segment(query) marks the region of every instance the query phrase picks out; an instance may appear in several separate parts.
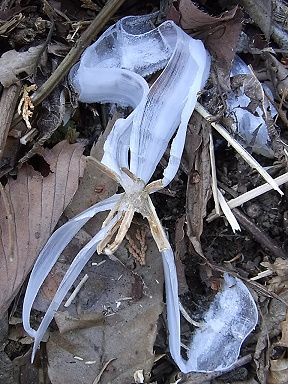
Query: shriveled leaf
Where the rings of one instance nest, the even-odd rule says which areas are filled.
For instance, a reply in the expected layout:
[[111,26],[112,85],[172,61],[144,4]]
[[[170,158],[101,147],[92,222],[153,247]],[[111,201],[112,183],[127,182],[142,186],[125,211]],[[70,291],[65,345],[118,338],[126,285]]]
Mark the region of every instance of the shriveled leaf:
[[195,239],[199,243],[203,228],[203,220],[206,215],[206,206],[211,194],[210,181],[210,168],[209,145],[209,128],[203,118],[199,114],[194,114],[190,122],[186,144],[185,151],[189,154],[191,150],[189,147],[189,142],[194,141],[198,142],[199,146],[196,151],[194,160],[191,166],[188,178],[186,200],[187,233],[194,246],[192,239]]
[[176,222],[175,229],[175,261],[179,286],[178,290],[180,295],[185,293],[188,291],[188,287],[186,279],[184,265],[182,260],[183,260],[187,251],[187,245],[185,232],[185,228],[186,215],[181,216]]
[[274,87],[280,100],[282,99],[282,97],[287,100],[288,80],[288,71],[287,66],[283,65],[278,59],[268,52],[265,52],[263,55],[265,59],[265,64],[267,68],[267,70],[269,74]]
[[279,294],[279,295],[283,302],[275,298],[271,299],[268,305],[261,308],[261,311],[263,319],[260,326],[260,331],[257,335],[257,340],[256,347],[254,355],[254,359],[256,366],[257,377],[258,377],[260,382],[264,382],[266,379],[267,371],[269,367],[269,359],[267,359],[267,351],[269,344],[269,338],[270,340],[279,336],[281,331],[280,326],[281,322],[285,321],[286,313],[286,305],[283,303],[288,301],[288,290],[284,290],[283,292]]
[[[42,103],[40,111],[38,112],[37,121],[37,126],[39,133],[38,139],[33,146],[18,162],[22,164],[28,161],[34,154],[38,152],[45,142],[50,139],[52,135],[60,126],[64,120],[65,115],[66,111],[64,91],[62,89],[60,85],[59,85],[48,95]],[[37,84],[41,84],[43,81],[43,74],[39,71],[38,75],[34,77]],[[60,138],[54,142],[58,142],[62,139]]]
[[286,314],[286,320],[281,323],[281,328],[282,332],[281,339],[277,344],[286,348],[288,348],[288,318]]
[[269,271],[273,272],[274,276],[272,276],[269,280],[267,285],[269,290],[270,290],[276,293],[282,292],[283,290],[287,290],[288,286],[288,261],[284,259],[280,258],[277,258],[273,264],[269,262],[261,262],[261,265],[265,267]]
[[242,26],[242,11],[237,7],[235,7],[231,10],[224,13],[217,17],[211,16],[202,11],[190,0],[179,0],[179,12],[173,6],[167,18],[171,18],[176,22],[178,22],[185,32],[203,40],[206,47],[215,59],[215,67],[219,80],[220,85],[224,88],[229,88],[229,76],[232,63],[235,53],[235,47],[239,38]]
[[0,81],[4,87],[8,87],[13,84],[19,81],[18,75],[21,73],[27,73],[25,74],[30,75],[34,72],[37,61],[41,52],[42,46],[41,45],[29,48],[28,51],[22,52],[18,52],[15,50],[11,50],[6,52],[1,56],[0,61]]
[[69,145],[66,141],[58,143],[52,150],[42,149],[41,154],[50,167],[50,172],[47,177],[43,177],[30,166],[26,164],[20,169],[16,180],[10,179],[2,190],[0,201],[0,207],[2,214],[0,221],[1,233],[0,256],[1,261],[0,278],[0,308],[2,313],[5,311],[30,270],[39,252],[49,237],[62,213],[76,192],[78,185],[78,179],[82,176],[84,163],[82,153],[84,147],[80,144]]

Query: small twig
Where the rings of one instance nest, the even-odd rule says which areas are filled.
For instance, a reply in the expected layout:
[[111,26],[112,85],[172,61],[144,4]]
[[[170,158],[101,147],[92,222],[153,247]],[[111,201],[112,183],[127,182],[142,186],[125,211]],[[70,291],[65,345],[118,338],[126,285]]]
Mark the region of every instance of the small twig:
[[[228,206],[232,209],[242,205],[243,204],[267,192],[272,190],[272,188],[270,184],[266,183],[249,191],[235,198],[228,201],[227,202]],[[274,179],[278,186],[280,186],[288,182],[288,172]],[[219,217],[219,215],[217,215],[215,210],[206,218],[207,222],[210,222]]]
[[[280,193],[281,196],[283,193],[279,188],[276,182],[254,158],[234,139],[225,128],[218,123],[210,122],[211,126],[218,131],[219,134],[231,145],[252,168],[257,170],[259,173],[272,187],[274,189]],[[210,115],[201,104],[197,103],[195,109],[200,115],[208,121],[210,121]]]
[[76,296],[84,284],[88,279],[88,275],[86,273],[85,275],[81,280],[68,299],[64,305],[65,308],[69,307]]
[[[228,201],[228,204],[231,209],[235,208],[267,192],[272,190],[272,188],[270,184],[266,183],[249,191],[235,198]],[[274,179],[278,186],[280,186],[283,184],[288,182],[288,172]]]
[[100,372],[97,376],[93,382],[93,384],[97,384],[100,383],[101,378],[104,372],[110,363],[116,360],[116,358],[113,358],[109,360],[105,363],[100,371]]
[[23,145],[25,145],[36,137],[38,133],[37,129],[33,128],[23,136],[20,139],[20,143]]
[[250,281],[255,281],[261,279],[265,277],[267,277],[271,276],[274,272],[270,270],[265,270],[267,271],[263,271],[259,273],[255,276],[251,278],[250,277]]
[[217,190],[218,194],[218,197],[221,208],[233,231],[235,234],[235,231],[241,231],[241,229],[234,215],[226,201],[223,195],[219,189]]
[[185,319],[185,320],[191,324],[196,327],[203,327],[203,323],[199,322],[196,321],[192,319],[185,309],[180,301],[179,302],[179,308],[182,315]]
[[212,185],[212,191],[214,199],[215,209],[216,214],[220,214],[220,209],[218,196],[217,189],[217,181],[216,168],[215,159],[214,146],[212,133],[210,131],[209,138],[209,143],[210,161],[211,165]]
[[272,255],[276,258],[279,257],[285,259],[287,258],[287,254],[266,234],[243,213],[239,210],[235,208],[233,212],[240,224],[246,231],[250,233],[253,238],[264,248],[265,248],[270,251]]

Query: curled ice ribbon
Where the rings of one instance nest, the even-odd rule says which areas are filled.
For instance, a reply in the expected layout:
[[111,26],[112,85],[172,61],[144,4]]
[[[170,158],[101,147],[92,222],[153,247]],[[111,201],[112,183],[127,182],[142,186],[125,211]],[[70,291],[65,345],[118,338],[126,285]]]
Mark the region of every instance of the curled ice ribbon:
[[[162,255],[165,278],[170,350],[173,358],[183,372],[210,370],[212,364],[198,366],[193,354],[188,355],[188,359],[183,358],[181,353],[180,316],[178,293],[178,285],[173,252],[153,205],[150,194],[168,185],[178,170],[185,140],[187,125],[196,103],[198,92],[202,89],[209,74],[210,58],[201,41],[192,39],[171,21],[166,21],[156,28],[152,25],[155,14],[137,17],[132,16],[124,18],[111,27],[93,44],[83,54],[80,62],[71,70],[70,80],[81,102],[107,102],[132,107],[133,111],[124,119],[117,120],[104,145],[104,155],[98,166],[121,184],[125,192],[111,197],[95,205],[60,227],[50,238],[40,254],[32,271],[25,295],[23,309],[23,324],[25,329],[35,340],[33,350],[32,359],[49,324],[62,301],[86,263],[96,250],[100,252],[113,253],[122,241],[129,227],[135,211],[140,213],[148,219],[152,233]],[[77,255],[65,275],[38,329],[32,329],[30,323],[30,314],[36,295],[48,274],[66,246],[85,223],[97,213],[106,210],[111,210],[101,229],[85,246]],[[245,325],[237,344],[237,353],[221,365],[221,369],[231,365],[237,358],[242,342],[257,323],[257,313],[253,300],[246,287],[242,283],[241,288],[254,315],[245,320]],[[172,137],[168,164],[161,180],[149,182]],[[162,69],[162,71],[150,88],[144,77]],[[214,365],[211,370],[218,370]],[[114,235],[114,241],[110,243]]]

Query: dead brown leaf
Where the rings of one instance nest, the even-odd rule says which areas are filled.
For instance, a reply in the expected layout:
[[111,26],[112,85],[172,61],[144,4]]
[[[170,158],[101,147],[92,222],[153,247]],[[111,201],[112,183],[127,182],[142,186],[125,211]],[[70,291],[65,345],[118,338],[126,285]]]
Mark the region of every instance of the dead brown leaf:
[[288,348],[288,322],[287,313],[286,315],[286,319],[281,324],[281,329],[282,333],[280,341],[276,344],[283,347]]
[[137,265],[136,269],[129,268],[130,259],[123,243],[114,255],[122,262],[113,261],[106,257],[97,255],[93,256],[92,262],[86,265],[83,272],[89,277],[72,303],[67,309],[63,308],[54,315],[60,331],[51,333],[47,345],[47,350],[49,366],[48,371],[51,383],[60,384],[64,383],[77,384],[93,383],[105,362],[111,359],[115,359],[107,368],[102,376],[101,383],[132,383],[134,371],[143,368],[146,375],[150,372],[155,358],[153,348],[157,331],[157,320],[162,311],[163,287],[163,274],[161,257],[151,235],[147,240],[146,266]]
[[180,296],[188,291],[188,287],[185,274],[185,270],[183,262],[183,259],[188,250],[187,249],[187,244],[186,240],[187,238],[185,234],[185,227],[186,215],[181,216],[176,222],[175,229],[175,261],[178,280],[179,287],[178,290]]
[[10,178],[5,186],[1,188],[0,207],[2,214],[0,221],[1,234],[0,255],[1,262],[0,277],[0,307],[2,314],[7,309],[11,301],[29,272],[39,252],[49,237],[58,221],[60,216],[74,195],[78,187],[78,179],[82,176],[84,163],[82,153],[84,147],[80,144],[69,145],[65,140],[56,145],[52,150],[42,149],[41,154],[50,167],[50,172],[48,176],[44,177],[29,165],[25,164],[20,170],[16,180]]
[[270,372],[269,374],[267,383],[270,384],[287,384],[288,380],[288,359],[281,359],[277,360],[271,360],[270,365]]
[[229,89],[229,79],[230,71],[235,52],[235,47],[239,38],[242,26],[242,12],[237,6],[217,17],[211,16],[202,11],[190,0],[179,0],[179,12],[173,6],[168,15],[168,17],[180,25],[188,34],[193,35],[193,37],[201,39],[215,60],[215,70],[218,76],[219,82],[222,87]]
[[15,50],[11,50],[6,52],[1,56],[0,61],[0,81],[5,88],[19,81],[18,75],[21,73],[25,73],[29,75],[33,74],[40,52],[41,54],[42,46],[41,45],[29,48],[26,52],[18,52]]
[[[84,172],[83,179],[71,203],[66,209],[65,214],[68,218],[71,218],[78,214],[92,205],[113,195],[117,191],[118,187],[117,183],[96,167],[93,161],[88,161]],[[100,161],[101,161],[103,154],[103,145],[118,116],[116,113],[115,116],[109,121],[103,134],[98,139],[96,144],[91,148],[90,156],[95,158]],[[85,226],[86,230],[89,234],[94,236],[98,230],[100,222],[98,218],[94,217]],[[103,216],[108,214],[105,212]]]
[[197,150],[193,157],[195,156],[190,168],[191,170],[188,176],[186,199],[186,201],[187,234],[194,247],[193,239],[199,243],[203,228],[203,220],[206,215],[206,206],[211,194],[210,169],[209,142],[209,127],[203,118],[198,114],[193,114],[191,121],[190,119],[189,129],[187,133],[188,137],[186,143],[185,150],[189,155],[191,150],[189,146],[189,142],[194,141],[199,143]]
[[280,61],[276,60],[278,59],[268,52],[263,53],[263,55],[265,59],[265,63],[267,70],[269,74],[274,87],[277,94],[278,99],[284,101],[287,99],[288,93],[288,71],[287,67],[283,65]]
[[277,258],[273,264],[269,262],[261,262],[261,265],[265,267],[269,271],[271,271],[274,275],[274,276],[270,278],[267,284],[269,291],[272,291],[277,294],[288,288],[288,261],[284,259],[280,258]]

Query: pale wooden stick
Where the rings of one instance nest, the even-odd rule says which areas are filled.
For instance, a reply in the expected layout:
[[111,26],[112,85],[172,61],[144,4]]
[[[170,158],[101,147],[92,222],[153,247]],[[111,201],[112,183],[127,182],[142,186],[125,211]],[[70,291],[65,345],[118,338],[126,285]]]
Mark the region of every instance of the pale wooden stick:
[[[271,190],[272,190],[272,188],[270,184],[266,183],[249,191],[229,201],[227,201],[228,206],[232,209],[237,207]],[[280,186],[288,182],[288,172],[274,179],[278,186]],[[211,215],[208,216],[207,221],[210,222],[219,216],[214,210]]]
[[279,188],[276,182],[254,158],[234,139],[225,128],[218,123],[210,121],[211,116],[208,112],[202,105],[197,102],[195,109],[202,117],[209,121],[212,127],[218,131],[218,132],[241,156],[252,168],[257,170],[259,173],[272,187],[274,189],[280,193],[281,196],[283,193]]
[[[229,207],[232,209],[241,205],[246,202],[259,196],[271,190],[272,188],[270,184],[266,183],[249,191],[241,195],[236,198],[232,199],[228,202]],[[283,184],[288,182],[288,172],[274,179],[278,186],[280,186]]]
[[232,229],[235,234],[235,231],[241,231],[241,229],[236,218],[228,205],[223,195],[219,189],[218,190],[218,196],[220,205],[222,210]]
[[88,279],[88,275],[86,273],[85,275],[81,280],[64,305],[64,307],[69,307],[76,296],[80,290],[81,288]]
[[209,143],[210,161],[211,165],[212,185],[212,190],[215,206],[215,210],[216,214],[220,215],[220,209],[218,196],[217,189],[217,185],[216,166],[215,161],[214,146],[212,133],[210,131],[209,138]]
[[255,281],[265,277],[271,276],[273,273],[273,271],[269,270],[265,270],[267,271],[263,271],[259,273],[255,276],[249,279],[251,281]]

